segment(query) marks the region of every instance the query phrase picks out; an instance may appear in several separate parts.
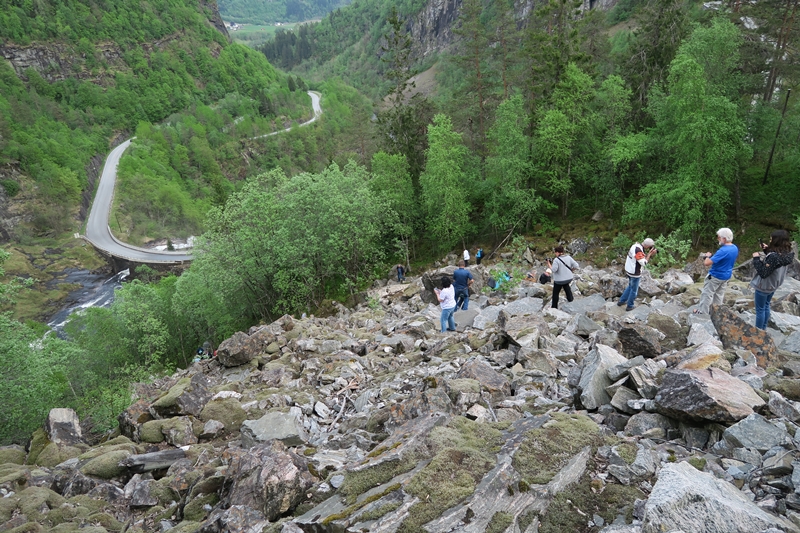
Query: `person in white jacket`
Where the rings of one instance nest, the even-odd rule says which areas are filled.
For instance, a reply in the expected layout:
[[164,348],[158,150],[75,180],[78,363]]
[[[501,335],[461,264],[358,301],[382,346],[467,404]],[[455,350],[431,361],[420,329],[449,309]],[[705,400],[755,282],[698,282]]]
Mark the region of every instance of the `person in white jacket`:
[[634,303],[637,296],[642,273],[642,269],[657,251],[654,242],[651,238],[646,238],[641,244],[637,242],[632,245],[627,255],[625,266],[625,271],[628,278],[628,285],[617,303],[618,306],[626,305],[626,311],[630,311],[634,309]]
[[469,266],[470,254],[468,249],[464,249],[463,254],[463,259],[465,263],[465,266]]
[[551,308],[558,309],[559,295],[563,288],[568,302],[572,302],[574,298],[570,286],[573,280],[573,271],[579,268],[578,264],[570,255],[565,255],[563,246],[558,246],[554,248],[555,258],[552,263],[548,259],[547,264],[552,273],[553,289],[552,301]]

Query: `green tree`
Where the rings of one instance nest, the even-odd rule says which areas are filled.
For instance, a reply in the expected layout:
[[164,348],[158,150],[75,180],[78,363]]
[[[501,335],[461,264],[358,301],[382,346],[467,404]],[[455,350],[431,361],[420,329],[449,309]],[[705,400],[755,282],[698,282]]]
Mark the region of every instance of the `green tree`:
[[405,256],[406,265],[410,263],[408,254],[412,251],[412,241],[416,229],[419,229],[419,221],[420,217],[418,203],[415,199],[414,191],[408,164],[403,154],[388,154],[384,152],[378,152],[373,156],[371,165],[372,175],[370,186],[374,193],[390,207],[387,217],[394,213],[397,217],[396,221],[386,221],[391,224],[390,230],[392,234],[399,242],[400,247]]
[[471,185],[466,172],[467,152],[460,134],[453,131],[452,122],[446,115],[437,114],[428,129],[428,138],[427,163],[424,171],[420,177],[420,182],[422,193],[422,203],[425,214],[427,231],[439,249],[449,248],[465,237],[470,231],[470,214],[472,207],[469,202],[467,192]]
[[488,134],[490,151],[486,163],[487,184],[486,189],[486,213],[488,220],[495,229],[505,232],[519,231],[527,227],[527,224],[539,216],[543,201],[536,193],[532,185],[532,170],[529,158],[531,139],[525,133],[529,126],[522,97],[516,95],[498,105],[495,122]]
[[740,110],[727,94],[737,85],[738,72],[730,71],[721,76],[719,65],[736,64],[741,37],[738,30],[729,22],[717,18],[709,28],[697,28],[681,48],[670,66],[668,78],[668,93],[652,98],[651,107],[656,123],[655,142],[666,165],[663,173],[641,188],[639,199],[630,205],[628,219],[657,218],[693,237],[696,245],[701,235],[725,221],[725,208],[730,204],[732,186],[742,163],[753,153],[745,141],[746,129]]

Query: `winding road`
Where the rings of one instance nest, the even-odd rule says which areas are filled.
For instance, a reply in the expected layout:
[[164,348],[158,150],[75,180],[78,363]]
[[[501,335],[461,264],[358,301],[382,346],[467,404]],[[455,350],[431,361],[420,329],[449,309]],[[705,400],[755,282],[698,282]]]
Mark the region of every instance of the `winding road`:
[[[124,243],[113,236],[109,226],[109,220],[119,162],[123,154],[133,139],[129,139],[118,146],[110,152],[104,165],[99,185],[88,218],[84,238],[99,250],[113,256],[141,263],[180,263],[192,260],[192,255],[179,251],[172,252],[155,250],[139,247]],[[321,116],[320,97],[319,93],[309,91],[314,115],[310,120],[299,125],[305,126],[314,122]],[[289,128],[252,138],[256,139],[274,135],[293,129]]]

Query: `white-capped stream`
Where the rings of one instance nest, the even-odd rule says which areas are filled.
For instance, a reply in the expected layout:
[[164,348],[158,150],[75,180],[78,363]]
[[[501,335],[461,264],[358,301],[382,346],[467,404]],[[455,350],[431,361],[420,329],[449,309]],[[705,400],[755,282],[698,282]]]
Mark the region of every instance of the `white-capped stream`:
[[115,290],[122,286],[122,281],[131,273],[126,269],[110,277],[106,275],[94,274],[87,270],[75,270],[67,273],[65,278],[58,280],[59,283],[80,283],[81,287],[70,293],[67,298],[71,303],[51,317],[48,325],[61,336],[65,325],[69,320],[70,315],[74,313],[90,307],[109,307],[113,301]]

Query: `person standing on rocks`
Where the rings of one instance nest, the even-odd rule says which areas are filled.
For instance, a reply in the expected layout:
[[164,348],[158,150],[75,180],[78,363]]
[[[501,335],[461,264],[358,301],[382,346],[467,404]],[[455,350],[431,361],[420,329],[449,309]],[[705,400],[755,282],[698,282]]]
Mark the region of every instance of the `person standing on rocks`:
[[453,315],[456,305],[454,289],[448,276],[442,277],[442,289],[436,288],[434,290],[441,307],[441,315],[440,319],[441,325],[441,332],[450,331],[456,331],[456,325]]
[[482,259],[484,255],[483,249],[481,248],[479,248],[476,253],[476,264],[479,265],[481,264]]
[[470,253],[468,249],[464,249],[463,252],[463,259],[465,266],[468,266],[469,264],[470,257]]
[[578,263],[568,255],[565,255],[563,246],[554,247],[555,258],[553,262],[547,261],[548,266],[552,273],[553,287],[552,303],[551,308],[558,309],[559,294],[563,288],[569,303],[574,300],[570,285],[573,280],[573,271],[579,267]]
[[628,284],[617,303],[618,306],[626,305],[626,311],[630,311],[634,309],[634,303],[637,296],[643,268],[657,251],[653,239],[647,238],[641,243],[635,242],[631,247],[627,255],[625,266],[625,272],[628,278]]
[[398,282],[402,282],[401,283],[405,281],[405,274],[406,270],[404,266],[401,264],[397,264],[396,266],[397,278]]
[[453,280],[456,302],[455,310],[458,311],[460,309],[465,311],[468,310],[469,300],[469,289],[474,280],[471,272],[465,268],[465,261],[461,260],[459,263],[459,268],[454,271],[453,276]]
[[728,228],[720,228],[717,233],[719,248],[716,253],[705,252],[704,257],[704,265],[710,268],[704,282],[698,307],[692,312],[707,314],[711,304],[722,305],[727,284],[732,274],[733,267],[738,256],[738,247],[732,243],[733,239],[733,232]]
[[752,262],[757,274],[749,284],[754,290],[754,299],[756,315],[755,325],[757,329],[765,330],[770,317],[770,302],[774,293],[781,285],[785,278],[787,269],[794,259],[794,254],[791,250],[791,243],[787,230],[777,230],[772,233],[769,244],[761,243],[762,251],[754,253]]

